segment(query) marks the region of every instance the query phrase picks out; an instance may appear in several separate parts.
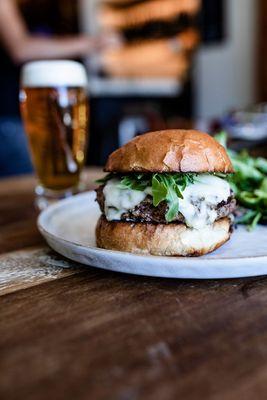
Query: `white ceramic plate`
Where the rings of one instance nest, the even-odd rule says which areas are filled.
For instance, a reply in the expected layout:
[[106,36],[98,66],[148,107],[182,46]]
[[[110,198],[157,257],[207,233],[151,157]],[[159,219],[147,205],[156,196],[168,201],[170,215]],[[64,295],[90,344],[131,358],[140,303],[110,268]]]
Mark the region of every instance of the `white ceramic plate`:
[[250,233],[244,227],[240,227],[234,231],[231,240],[219,249],[208,255],[194,258],[145,256],[115,251],[106,250],[96,247],[95,240],[95,226],[100,213],[95,197],[95,192],[88,192],[68,199],[51,206],[42,212],[38,220],[38,228],[50,246],[59,253],[70,259],[86,265],[120,272],[151,276],[175,278],[200,279],[216,278],[231,278],[263,275],[267,274],[267,227],[260,226]]

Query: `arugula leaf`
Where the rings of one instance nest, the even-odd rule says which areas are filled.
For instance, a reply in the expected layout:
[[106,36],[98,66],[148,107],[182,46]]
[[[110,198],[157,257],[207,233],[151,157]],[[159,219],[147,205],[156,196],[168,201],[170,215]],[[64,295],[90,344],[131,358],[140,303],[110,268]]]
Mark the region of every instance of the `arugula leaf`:
[[157,206],[163,201],[167,201],[168,207],[165,217],[167,222],[172,222],[178,214],[179,210],[179,198],[183,198],[182,192],[184,191],[187,185],[194,182],[192,175],[186,174],[163,174],[154,174],[152,178],[152,187],[153,205]]
[[149,174],[140,174],[134,173],[130,175],[110,174],[108,175],[105,181],[106,182],[110,179],[115,177],[119,179],[120,179],[120,188],[123,189],[130,189],[134,190],[143,191],[150,185],[150,182],[151,178],[147,175]]
[[153,204],[156,208],[162,201],[166,201],[168,205],[168,209],[165,216],[167,222],[173,221],[177,215],[179,211],[179,198],[183,198],[182,193],[185,187],[183,184],[183,188],[179,188],[179,183],[177,183],[177,177],[170,174],[154,174],[152,178],[152,188]]
[[261,184],[260,189],[261,191],[266,193],[267,195],[267,177],[265,178],[264,178]]
[[154,174],[152,178],[152,189],[153,205],[156,207],[163,201],[166,199],[168,192],[168,188],[167,186],[160,175],[158,174]]
[[256,157],[254,164],[255,168],[258,168],[262,173],[267,174],[267,160],[265,158],[259,157],[257,159]]
[[257,214],[257,211],[253,210],[245,210],[245,212],[240,216],[236,218],[236,223],[240,224],[244,224],[248,225],[251,224],[251,223]]
[[258,204],[261,199],[262,198],[258,197],[256,193],[254,192],[243,191],[237,194],[238,199],[240,199],[243,203],[244,205],[248,207]]
[[143,175],[139,174],[137,175],[130,176],[132,175],[125,176],[121,178],[120,186],[122,189],[124,188],[141,191],[144,191],[145,189],[149,184],[149,180],[144,177]]
[[170,186],[167,194],[166,200],[168,204],[168,210],[165,216],[167,222],[170,222],[174,220],[178,213],[179,209],[179,198],[176,192],[177,188],[175,185],[171,185],[173,186]]
[[262,216],[262,213],[260,212],[258,212],[253,219],[249,227],[249,230],[253,230],[257,225],[259,222]]
[[267,220],[267,159],[260,157],[253,157],[245,150],[238,152],[227,149],[227,136],[226,132],[222,132],[214,137],[215,139],[225,147],[231,160],[235,170],[235,174],[226,177],[230,184],[236,196],[239,205],[245,207],[246,211],[243,216],[236,219],[237,223],[249,225],[249,229],[253,229],[259,222]]
[[216,141],[221,144],[224,148],[227,148],[227,141],[228,137],[226,132],[224,131],[220,131],[222,132],[217,133],[215,137]]
[[256,181],[260,181],[263,179],[264,175],[256,168],[251,164],[249,158],[245,159],[239,158],[237,157],[232,159],[232,163],[235,170],[241,180],[244,179],[251,179]]
[[165,216],[167,222],[172,222],[175,218],[177,215],[179,211],[179,202],[178,202],[169,203],[169,205],[168,210]]

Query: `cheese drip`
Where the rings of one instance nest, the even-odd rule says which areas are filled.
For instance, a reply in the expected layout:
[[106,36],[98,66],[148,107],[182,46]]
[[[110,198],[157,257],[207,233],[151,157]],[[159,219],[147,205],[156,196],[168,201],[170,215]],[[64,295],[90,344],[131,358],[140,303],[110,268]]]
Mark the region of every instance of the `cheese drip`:
[[203,174],[197,176],[193,184],[189,184],[183,192],[183,199],[179,199],[179,211],[184,217],[187,226],[197,229],[201,229],[208,225],[213,224],[217,217],[216,206],[223,201],[227,201],[231,193],[230,185],[226,180],[209,174]]
[[[186,225],[191,228],[202,229],[207,225],[213,224],[217,217],[216,206],[223,201],[226,202],[231,194],[230,185],[226,180],[209,174],[202,174],[195,177],[195,182],[188,185],[182,193],[184,199],[179,199],[179,212],[184,216]],[[122,214],[134,208],[138,205],[145,199],[147,195],[152,195],[152,191],[151,187],[147,187],[143,192],[126,188],[121,188],[119,179],[114,178],[108,181],[103,190],[105,198],[105,213],[107,220],[120,220]]]
[[144,200],[148,194],[148,190],[142,191],[133,190],[120,187],[120,180],[115,178],[108,181],[108,182],[104,188],[103,191],[105,198],[105,213],[107,220],[120,220],[121,215],[126,212],[134,208]]

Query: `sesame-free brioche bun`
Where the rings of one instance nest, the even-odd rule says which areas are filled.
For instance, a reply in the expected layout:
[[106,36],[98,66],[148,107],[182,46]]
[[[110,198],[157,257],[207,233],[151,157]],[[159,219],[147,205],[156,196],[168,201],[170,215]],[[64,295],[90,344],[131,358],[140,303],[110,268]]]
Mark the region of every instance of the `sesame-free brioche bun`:
[[138,223],[115,221],[109,221],[102,215],[99,220],[96,229],[96,236],[97,246],[105,249],[122,251],[146,255],[171,256],[200,256],[213,251],[225,243],[230,238],[231,224],[229,218],[222,218],[211,225],[207,225],[205,229],[199,230],[189,228],[184,224],[160,224]]
[[234,172],[231,162],[223,146],[219,144],[216,140],[206,133],[195,130],[187,130],[174,129],[152,132],[136,137],[132,140],[111,154],[108,159],[105,169],[106,172],[116,172],[120,173],[139,172],[157,172],[161,173],[168,172],[179,172],[186,173],[188,172],[201,173],[209,172],[230,173]]

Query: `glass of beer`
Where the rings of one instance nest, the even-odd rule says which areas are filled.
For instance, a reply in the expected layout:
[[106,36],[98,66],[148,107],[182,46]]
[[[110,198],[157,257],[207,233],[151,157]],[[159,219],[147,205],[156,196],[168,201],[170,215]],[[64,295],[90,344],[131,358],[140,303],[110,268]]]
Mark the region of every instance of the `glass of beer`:
[[87,76],[85,70],[81,63],[65,60],[58,61],[38,61],[25,64],[22,70],[20,97],[21,111],[30,147],[32,160],[38,180],[38,185],[35,190],[37,196],[36,201],[39,208],[43,210],[49,203],[73,194],[79,191],[80,175],[85,162],[87,145],[89,110]]

